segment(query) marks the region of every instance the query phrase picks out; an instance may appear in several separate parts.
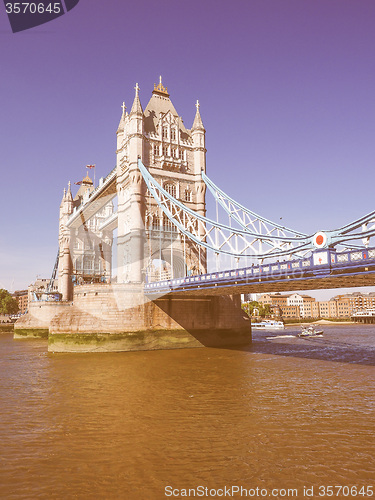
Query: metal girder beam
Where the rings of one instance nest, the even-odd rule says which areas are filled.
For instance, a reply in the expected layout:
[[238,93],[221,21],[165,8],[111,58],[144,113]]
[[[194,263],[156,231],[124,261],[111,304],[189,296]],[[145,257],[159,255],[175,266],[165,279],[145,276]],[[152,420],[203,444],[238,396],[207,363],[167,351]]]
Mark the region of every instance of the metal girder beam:
[[109,175],[104,180],[89,196],[72,214],[65,225],[69,228],[78,228],[97,213],[117,195],[117,184],[116,169],[113,169]]
[[[298,279],[287,279],[271,281],[261,281],[252,283],[232,284],[221,286],[212,286],[182,290],[159,291],[159,294],[164,295],[182,296],[189,295],[236,295],[246,293],[263,293],[288,292],[304,290],[311,290],[375,286],[375,272],[367,273],[348,276],[332,276]],[[158,292],[152,293],[145,291],[151,300]]]
[[[213,220],[196,213],[164,190],[139,159],[138,166],[150,192],[165,215],[178,230],[197,244],[218,254],[220,253],[237,257],[254,257],[260,260],[283,257],[293,255],[302,258],[312,251],[319,249],[338,247],[338,251],[363,248],[368,246],[370,238],[375,235],[375,211],[339,229],[322,231],[310,235],[293,230],[264,218],[244,207],[227,195],[206,176],[204,172],[201,173],[202,179],[217,202],[225,211],[229,219],[229,224]],[[364,245],[358,245],[357,240],[362,240]],[[362,231],[355,231],[362,226]]]

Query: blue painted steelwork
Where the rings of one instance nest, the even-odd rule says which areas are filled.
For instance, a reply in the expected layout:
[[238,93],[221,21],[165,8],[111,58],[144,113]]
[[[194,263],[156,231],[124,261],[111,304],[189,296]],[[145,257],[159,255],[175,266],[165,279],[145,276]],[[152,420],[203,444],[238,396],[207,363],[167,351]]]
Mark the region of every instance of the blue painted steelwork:
[[[212,220],[193,211],[171,195],[154,179],[142,162],[138,159],[138,165],[149,191],[165,215],[178,230],[197,244],[218,254],[224,254],[237,257],[255,257],[259,259],[283,257],[304,250],[308,251],[311,247],[310,240],[304,236],[299,236],[294,233],[291,237],[280,233],[274,234],[272,229],[266,228],[264,233],[243,227],[237,228]],[[265,252],[255,248],[259,244],[264,244],[270,248]]]
[[300,280],[313,279],[336,276],[342,276],[375,273],[375,248],[337,253],[333,248],[314,252],[307,258],[273,263],[223,271],[145,284],[145,293],[149,295],[198,290],[220,288],[237,287],[243,285],[269,282],[274,283],[290,280],[296,281]]
[[[222,206],[229,216],[235,219],[240,225],[246,229],[250,224],[246,220],[246,215],[249,222],[252,219],[259,220],[267,224],[271,224],[274,228],[294,234],[299,237],[305,238],[310,241],[314,245],[314,235],[309,235],[295,231],[268,220],[251,211],[234,200],[225,193],[202,171],[202,178],[206,185],[220,205]],[[340,243],[347,242],[348,240],[365,239],[375,235],[375,228],[368,230],[365,226],[370,222],[375,223],[375,210],[365,216],[336,230],[324,230],[326,237],[326,241],[325,248],[335,246]],[[354,233],[350,232],[362,227],[362,232]],[[352,244],[349,246],[355,248],[356,246]]]
[[271,226],[271,231],[279,230],[281,234],[276,237],[285,241],[290,241],[290,237],[285,239],[282,235],[286,232],[290,233],[299,238],[305,239],[309,237],[307,234],[296,231],[271,221],[263,217],[248,209],[234,200],[223,191],[202,171],[201,174],[203,180],[214,197],[230,217],[234,219],[241,226],[246,230],[248,230],[250,225],[256,222],[261,221],[261,222]]
[[[247,209],[228,196],[219,188],[202,172],[202,179],[217,201],[227,214],[239,227],[235,227],[210,219],[199,214],[190,209],[163,189],[139,159],[138,166],[150,192],[163,212],[178,231],[199,245],[218,254],[226,254],[237,258],[244,257],[256,258],[260,260],[290,257],[294,255],[303,258],[313,251],[319,249],[332,249],[338,247],[339,250],[360,249],[368,246],[370,238],[375,235],[375,211],[338,229],[321,231],[312,235],[301,233],[272,222]],[[363,246],[353,243],[358,240],[362,240]],[[355,231],[362,226],[362,231]],[[263,250],[263,244],[267,249]]]

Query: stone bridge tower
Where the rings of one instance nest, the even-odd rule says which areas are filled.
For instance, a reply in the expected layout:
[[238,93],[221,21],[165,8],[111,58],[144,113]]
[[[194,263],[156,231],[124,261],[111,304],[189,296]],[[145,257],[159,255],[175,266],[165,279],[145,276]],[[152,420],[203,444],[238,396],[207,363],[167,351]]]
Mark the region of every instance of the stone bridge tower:
[[201,171],[205,172],[206,166],[205,131],[197,102],[195,118],[191,129],[186,128],[182,119],[178,114],[160,77],[160,82],[155,87],[144,111],[139,96],[139,87],[136,83],[134,100],[130,112],[126,111],[125,102],[117,133],[117,164],[118,224],[118,252],[117,256],[118,274],[117,279],[119,283],[151,281],[184,276],[190,273],[206,272],[206,252],[178,233],[147,190],[137,165],[139,157],[158,182],[174,197],[202,215],[205,215],[205,186],[201,178]]
[[[179,277],[206,271],[206,252],[176,230],[147,189],[138,165],[139,158],[153,177],[177,200],[176,207],[180,202],[205,217],[205,186],[200,174],[206,167],[205,131],[197,102],[195,116],[191,129],[186,128],[171,101],[167,89],[161,82],[155,86],[148,104],[143,111],[137,84],[130,113],[126,112],[125,103],[117,132],[117,165],[96,187],[88,175],[81,181],[77,195],[73,197],[70,185],[64,194],[60,207],[59,244],[59,288],[63,301],[30,302],[28,315],[19,321],[14,334],[34,336],[37,328],[42,336],[48,334],[49,350],[54,352],[121,351],[208,346],[241,345],[247,344],[251,338],[249,317],[241,310],[240,297],[226,297],[205,295],[159,296],[152,298],[145,293],[144,282]],[[117,227],[117,272],[111,273],[113,238]],[[109,277],[117,274],[117,283]],[[113,200],[117,195],[117,209]]]
[[111,201],[107,203],[98,211],[94,211],[90,216],[82,215],[74,223],[69,225],[68,221],[76,209],[86,203],[94,189],[93,183],[88,174],[79,182],[80,188],[73,199],[70,182],[68,188],[64,192],[60,207],[59,224],[59,254],[58,277],[58,288],[64,300],[72,300],[73,292],[73,284],[93,283],[97,281],[107,282],[111,277],[112,232],[100,229],[100,225],[102,221],[107,219],[113,212],[113,205]]

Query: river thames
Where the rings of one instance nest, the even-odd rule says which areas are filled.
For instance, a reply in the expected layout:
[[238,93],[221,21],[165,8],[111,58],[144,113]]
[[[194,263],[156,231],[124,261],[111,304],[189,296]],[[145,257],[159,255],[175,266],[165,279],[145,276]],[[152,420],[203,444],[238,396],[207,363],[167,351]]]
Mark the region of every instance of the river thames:
[[240,349],[212,348],[124,353],[48,354],[45,340],[13,340],[11,333],[0,333],[0,499],[151,499],[183,497],[184,490],[205,487],[219,494],[232,486],[242,487],[253,493],[257,487],[272,498],[291,498],[287,489],[298,491],[296,498],[329,498],[321,487],[338,486],[353,488],[348,496],[347,489],[333,490],[333,498],[369,498],[374,490],[375,411],[374,404],[375,325],[324,325],[324,338],[297,338],[298,326],[289,326],[282,332],[253,331],[253,345]]

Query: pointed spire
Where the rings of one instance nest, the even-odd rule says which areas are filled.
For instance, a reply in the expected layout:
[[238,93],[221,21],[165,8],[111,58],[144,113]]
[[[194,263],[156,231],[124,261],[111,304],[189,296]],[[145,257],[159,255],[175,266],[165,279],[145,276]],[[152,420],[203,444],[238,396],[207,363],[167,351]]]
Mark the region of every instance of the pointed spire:
[[66,195],[66,199],[70,201],[74,200],[73,199],[71,189],[71,182],[69,181],[68,185],[68,189]]
[[192,128],[191,130],[200,130],[205,131],[201,117],[199,109],[200,107],[199,101],[197,99],[196,106],[196,113]]
[[93,186],[93,182],[89,176],[88,177],[88,173],[87,172],[86,177],[83,178],[82,183],[81,185],[86,186]]
[[140,88],[138,84],[139,83],[136,83],[135,90],[135,96],[131,111],[130,115],[131,114],[135,113],[138,114],[143,114],[143,110],[140,101],[139,96],[139,92]]
[[159,83],[158,85],[154,84],[154,87],[153,94],[163,95],[161,96],[169,97],[168,90],[167,92],[167,87],[164,87],[162,83],[162,78],[160,75],[159,79]]
[[122,109],[122,113],[121,117],[117,131],[117,133],[123,132],[124,130],[125,122],[125,118],[127,114],[126,111],[126,106],[124,101],[121,107]]

